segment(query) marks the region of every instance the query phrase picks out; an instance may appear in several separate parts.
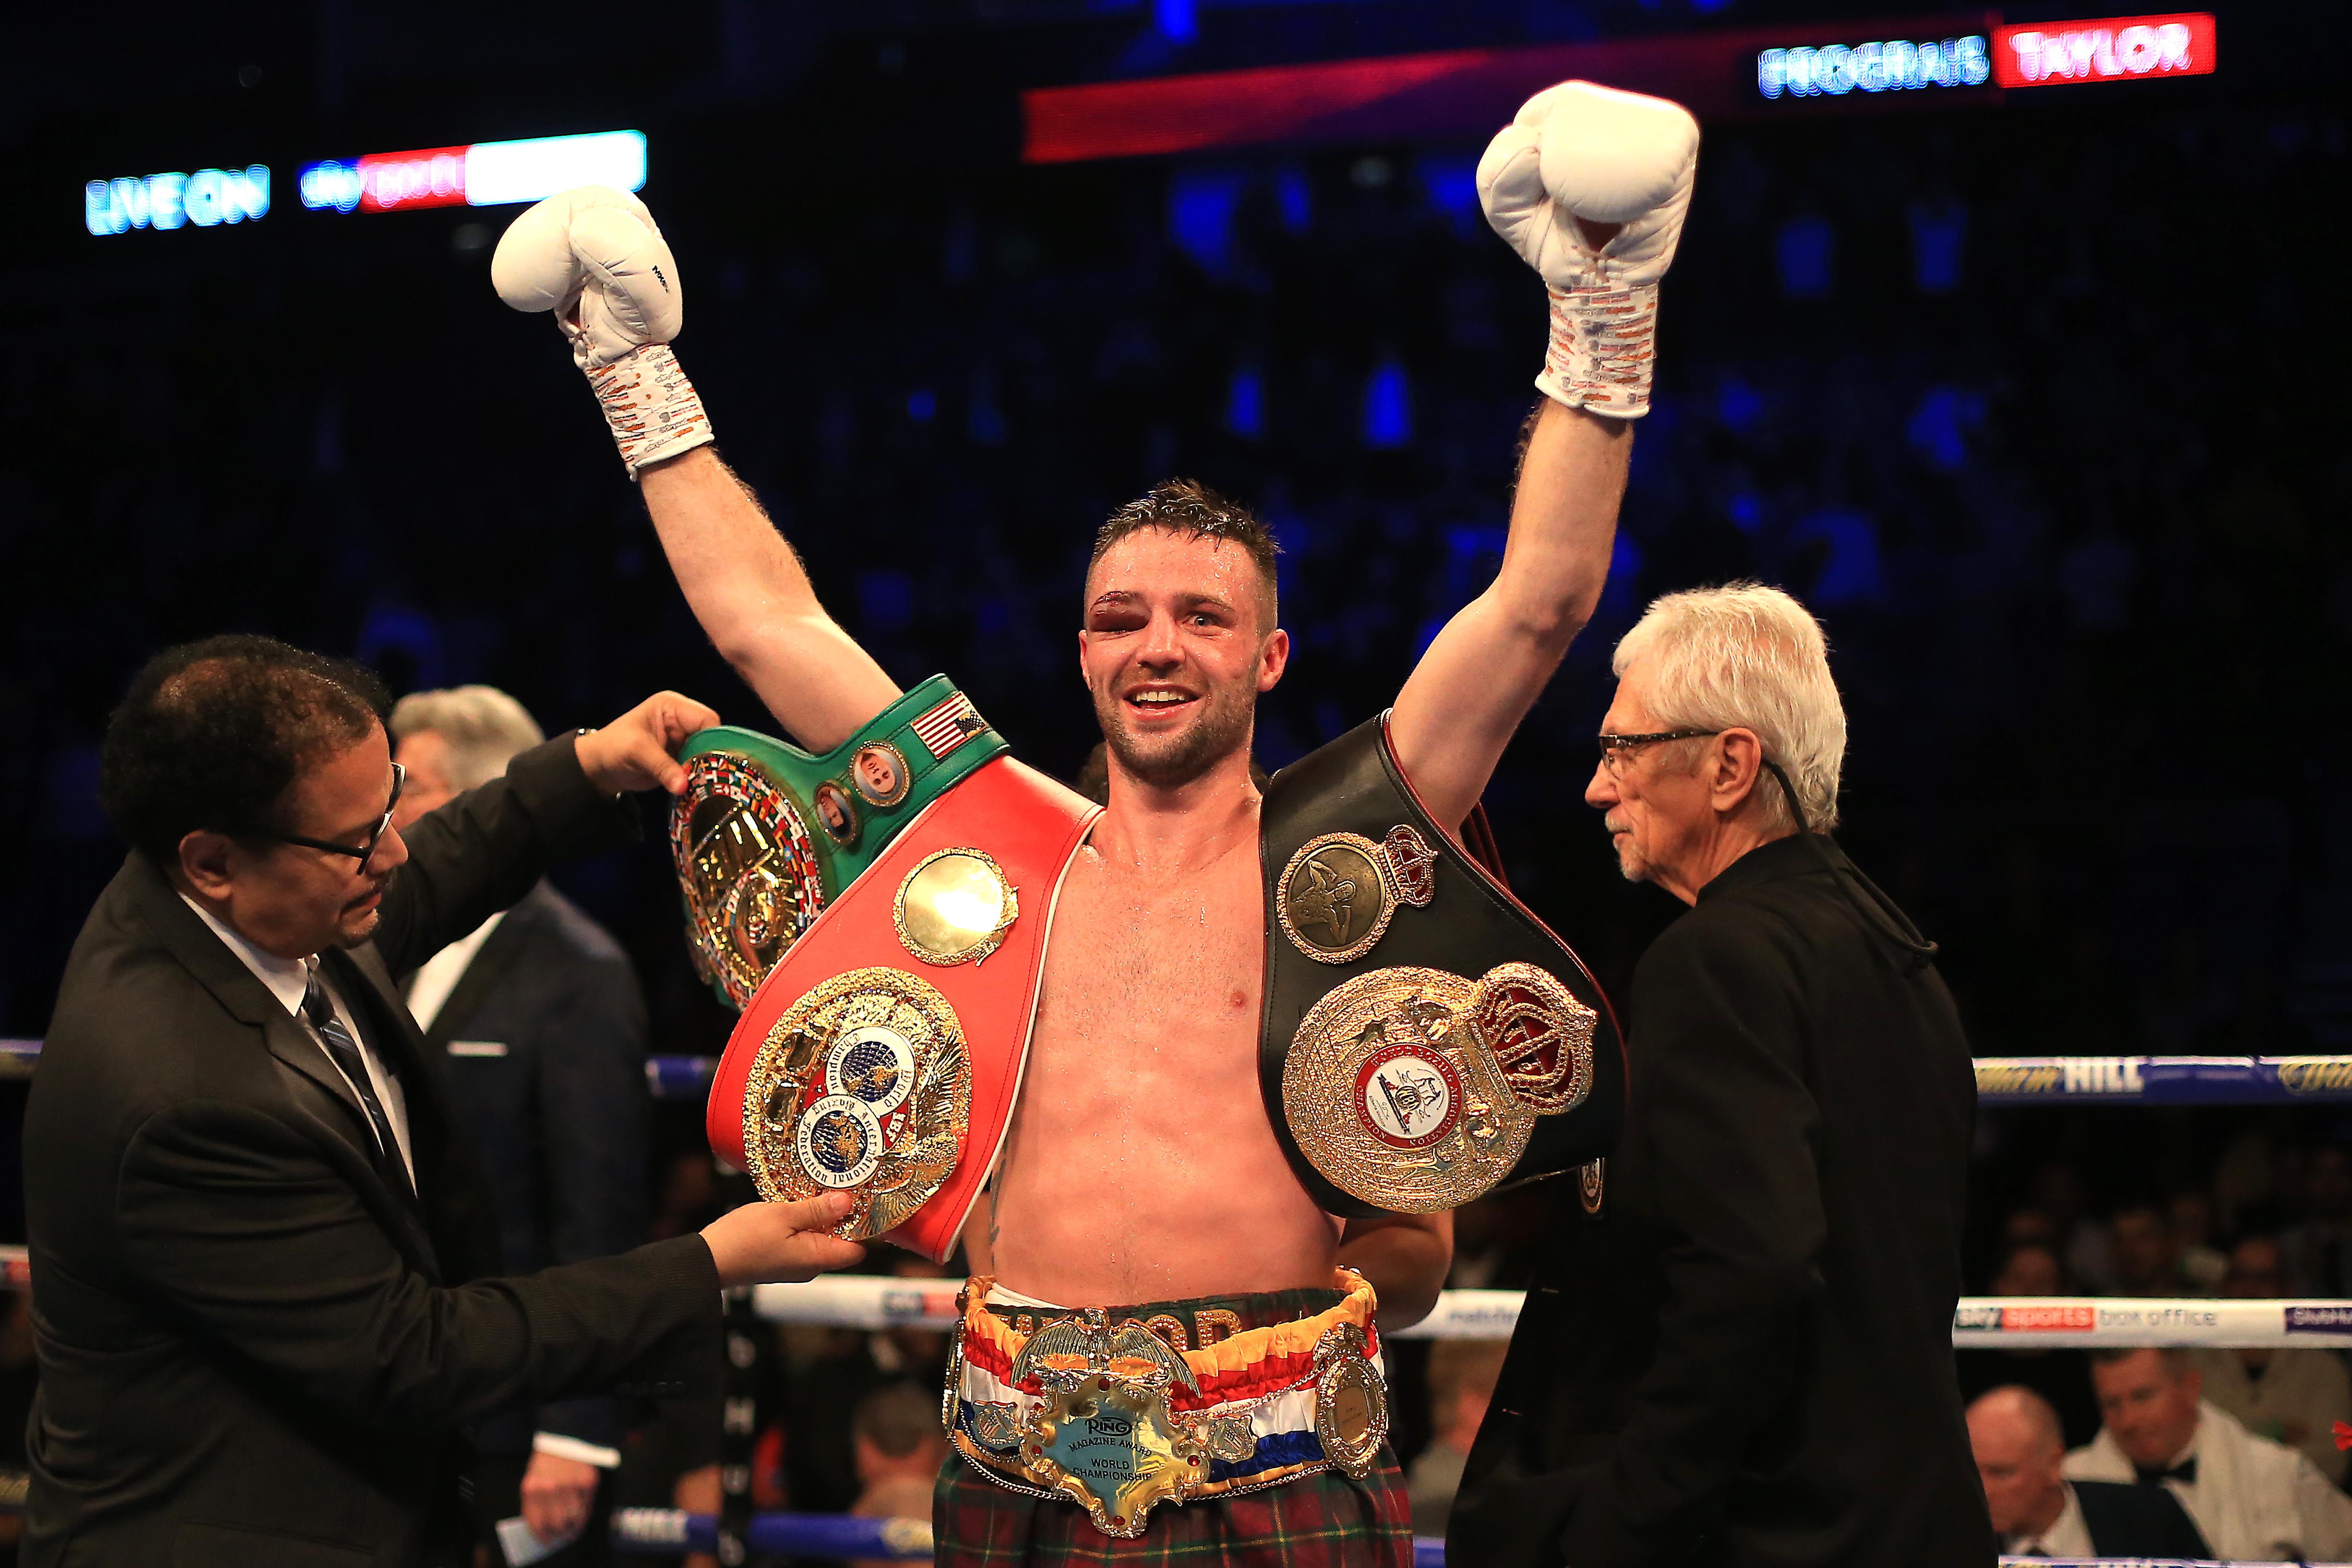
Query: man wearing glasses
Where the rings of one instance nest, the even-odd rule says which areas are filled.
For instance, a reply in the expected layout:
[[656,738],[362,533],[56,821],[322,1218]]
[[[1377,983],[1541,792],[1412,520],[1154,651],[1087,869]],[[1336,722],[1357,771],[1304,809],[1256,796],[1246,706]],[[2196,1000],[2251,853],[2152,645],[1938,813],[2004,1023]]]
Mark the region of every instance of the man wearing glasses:
[[1779,589],[1737,584],[1661,598],[1617,647],[1618,684],[1585,799],[1600,810],[1623,873],[1693,906],[1644,953],[1633,983],[1627,1129],[1602,1177],[1556,1205],[1542,1262],[1461,1486],[1449,1531],[1449,1561],[1489,1568],[1627,1568],[1654,1563],[1902,1564],[1906,1568],[1982,1568],[1996,1552],[1952,1370],[1951,1331],[1975,1096],[1969,1050],[1928,942],[1832,841],[1847,725],[1818,625]]
[[367,671],[258,637],[231,636],[168,650],[150,662],[108,724],[100,796],[132,851],[91,912],[69,961],[25,1121],[26,1193],[40,1384],[29,1434],[31,1484],[22,1561],[328,1568],[469,1562],[472,1535],[457,1486],[468,1458],[461,1429],[497,1411],[591,1392],[716,1394],[722,1287],[807,1277],[856,1259],[858,1247],[823,1233],[845,1210],[837,1200],[750,1205],[703,1231],[611,1258],[499,1279],[497,1220],[477,1160],[391,979],[530,891],[551,862],[633,837],[635,812],[621,793],[683,784],[671,748],[717,716],[677,694],[660,693],[604,730],[561,737],[518,757],[508,774],[399,829],[391,826],[403,782],[380,720],[383,694]]

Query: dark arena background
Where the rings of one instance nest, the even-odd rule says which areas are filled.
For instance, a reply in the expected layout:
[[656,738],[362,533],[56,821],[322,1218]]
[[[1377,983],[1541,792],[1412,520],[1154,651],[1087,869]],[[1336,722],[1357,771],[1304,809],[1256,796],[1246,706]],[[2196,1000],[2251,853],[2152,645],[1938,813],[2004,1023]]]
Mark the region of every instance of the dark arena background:
[[[2341,689],[2352,640],[2352,440],[2347,440],[2345,14],[2314,0],[2131,21],[2199,28],[2196,60],[2066,56],[2063,32],[2107,13],[2061,0],[1896,16],[1827,0],[883,0],[828,6],[714,0],[520,10],[324,0],[268,9],[39,7],[10,18],[0,129],[6,212],[0,633],[0,1036],[37,1040],[82,916],[123,855],[95,803],[99,735],[134,668],[166,643],[244,629],[367,660],[399,691],[482,680],[514,692],[549,729],[603,722],[659,686],[701,697],[734,723],[776,727],[698,634],[563,343],[491,291],[490,248],[526,200],[477,206],[431,174],[434,149],[627,131],[584,152],[642,160],[642,192],[677,255],[688,306],[679,342],[725,452],[805,558],[826,605],[902,683],[946,670],[1033,764],[1071,778],[1095,739],[1073,638],[1087,542],[1107,511],[1170,475],[1194,476],[1257,508],[1278,533],[1292,671],[1259,710],[1259,757],[1273,770],[1383,707],[1437,626],[1493,576],[1545,326],[1543,290],[1480,216],[1471,172],[1486,138],[1534,89],[1575,75],[1688,101],[1706,126],[1696,202],[1664,299],[1656,409],[1643,426],[1602,609],[1508,753],[1486,801],[1516,887],[1622,997],[1634,961],[1680,905],[1621,879],[1584,790],[1614,641],[1657,594],[1744,576],[1788,587],[1822,617],[1852,723],[1841,839],[1936,942],[1979,1057],[2290,1056],[2352,1052],[2352,733]],[[1986,1109],[1971,1215],[1971,1289],[1985,1289],[2013,1239],[2051,1236],[2085,1292],[2195,1293],[2131,1260],[2145,1219],[2164,1271],[2255,1229],[2352,1238],[2345,1107]],[[715,1055],[731,1020],[693,976],[657,813],[640,845],[557,879],[630,950],[664,1054]],[[716,1199],[692,1098],[659,1107],[654,1212],[678,1229]],[[1516,1285],[1540,1193],[1491,1200],[1464,1218],[1460,1284]],[[819,1412],[856,1333],[799,1330],[778,1342],[779,1409]],[[1400,1447],[1427,1436],[1410,1351]],[[845,1509],[812,1469],[793,1506]],[[2342,1277],[2289,1281],[2291,1293],[2352,1295]]]

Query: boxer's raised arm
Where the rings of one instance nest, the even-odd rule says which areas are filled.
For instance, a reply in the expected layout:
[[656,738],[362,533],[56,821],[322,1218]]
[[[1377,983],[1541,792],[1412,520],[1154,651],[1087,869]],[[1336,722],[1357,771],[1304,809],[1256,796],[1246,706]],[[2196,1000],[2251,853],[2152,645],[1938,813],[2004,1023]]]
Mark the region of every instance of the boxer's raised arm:
[[877,662],[833,619],[819,602],[796,553],[771,522],[754,496],[707,445],[639,470],[642,492],[671,569],[707,636],[794,741],[811,751],[826,752],[849,737],[901,694]]
[[1503,564],[1494,584],[1443,628],[1400,693],[1389,731],[1400,763],[1435,819],[1454,829],[1475,805],[1505,747],[1595,606],[1608,568],[1631,447],[1630,421],[1648,411],[1658,283],[1672,260],[1694,183],[1699,132],[1685,110],[1664,100],[1571,81],[1538,93],[1495,139],[1477,169],[1477,187],[1489,222],[1544,279],[1551,301],[1551,339],[1538,388],[1547,395],[1527,434]]
[[1399,761],[1436,821],[1456,829],[1475,805],[1509,741],[1595,608],[1609,566],[1632,441],[1631,423],[1595,416],[1545,399],[1529,421],[1503,563],[1495,582],[1442,629],[1410,676],[1395,705],[1390,732]]
[[507,304],[526,311],[551,311],[604,412],[625,464],[640,484],[668,561],[706,634],[793,739],[812,751],[829,752],[901,694],[885,672],[821,607],[798,559],[746,487],[715,456],[709,420],[669,345],[682,326],[682,280],[675,259],[647,209],[631,195],[606,187],[583,186],[545,199],[514,220],[491,260],[493,283]]

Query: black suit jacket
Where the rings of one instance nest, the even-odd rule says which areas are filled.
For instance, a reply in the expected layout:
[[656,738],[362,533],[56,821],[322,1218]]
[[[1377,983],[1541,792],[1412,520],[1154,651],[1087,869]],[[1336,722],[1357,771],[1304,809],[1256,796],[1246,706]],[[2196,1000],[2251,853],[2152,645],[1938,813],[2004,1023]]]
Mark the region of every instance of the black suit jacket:
[[346,1568],[457,1563],[471,1550],[454,1481],[468,1456],[460,1427],[503,1408],[621,1384],[708,1396],[718,1393],[721,1325],[717,1272],[697,1236],[526,1278],[495,1278],[497,1227],[478,1163],[386,968],[410,966],[530,890],[550,859],[628,836],[635,817],[592,790],[565,737],[523,755],[506,776],[425,817],[406,834],[411,859],[387,886],[373,942],[320,960],[373,1045],[404,1080],[419,1195],[380,1156],[359,1105],[313,1039],[142,857],[133,854],[98,900],[71,954],[25,1120],[26,1190],[41,1384],[28,1437],[33,1474],[23,1555],[28,1564],[171,1564],[177,1568]]
[[1941,978],[1864,917],[1801,838],[1762,845],[1720,874],[1645,955],[1634,977],[1629,1119],[1595,1217],[1569,1191],[1557,1197],[1549,1245],[1464,1479],[1449,1534],[1449,1560],[1465,1565],[1885,1565],[1889,1568],[1985,1568],[1997,1552],[1962,1420],[1950,1339],[1975,1094],[1969,1052]]
[[2215,1555],[2178,1499],[2166,1486],[2138,1486],[2126,1483],[2076,1480],[2068,1483],[2073,1486],[2095,1552],[2102,1557],[2147,1557],[2197,1561],[2212,1559]]
[[[607,931],[544,881],[514,905],[478,951],[424,1034],[427,1051],[444,1060],[457,1109],[483,1163],[499,1228],[504,1270],[520,1273],[620,1253],[644,1242],[648,1223],[646,1151],[647,1022],[644,999],[627,956]],[[625,1436],[616,1401],[593,1396],[562,1401],[484,1422],[476,1442],[486,1453],[528,1451],[533,1431],[545,1431],[617,1449]]]

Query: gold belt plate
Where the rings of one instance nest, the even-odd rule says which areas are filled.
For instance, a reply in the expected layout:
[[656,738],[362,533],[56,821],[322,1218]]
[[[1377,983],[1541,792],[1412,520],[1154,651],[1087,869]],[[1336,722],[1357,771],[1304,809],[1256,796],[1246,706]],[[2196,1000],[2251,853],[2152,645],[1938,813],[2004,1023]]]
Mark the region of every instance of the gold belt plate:
[[1349,1194],[1393,1212],[1430,1213],[1456,1208],[1500,1183],[1525,1152],[1538,1115],[1560,1113],[1583,1101],[1592,1082],[1591,1042],[1597,1016],[1553,977],[1530,964],[1500,964],[1477,982],[1437,969],[1397,965],[1356,975],[1328,993],[1302,1019],[1285,1063],[1282,1089],[1286,1121],[1297,1142],[1318,1171]]
[[1128,1540],[1143,1534],[1150,1510],[1162,1500],[1181,1503],[1208,1476],[1209,1450],[1205,1421],[1179,1419],[1171,1411],[1169,1393],[1178,1384],[1198,1393],[1198,1379],[1183,1358],[1149,1331],[1130,1322],[1112,1331],[1098,1308],[1043,1326],[1024,1342],[1011,1370],[1016,1386],[1034,1375],[1045,1397],[1023,1425],[1020,1458],[1030,1479],[1084,1505],[1098,1531]]
[[814,841],[792,799],[759,769],[740,757],[712,752],[687,762],[688,786],[672,811],[671,848],[688,913],[689,947],[698,977],[717,984],[735,1007],[744,1007],[786,950],[823,910],[826,900]]
[[760,1047],[746,1084],[743,1116],[747,1160],[756,1188],[769,1201],[794,1201],[828,1190],[851,1190],[860,1204],[835,1231],[853,1239],[880,1235],[901,1224],[939,1191],[956,1165],[970,1122],[971,1069],[961,1022],[944,995],[912,973],[870,967],[834,977],[800,997],[775,1023]]

